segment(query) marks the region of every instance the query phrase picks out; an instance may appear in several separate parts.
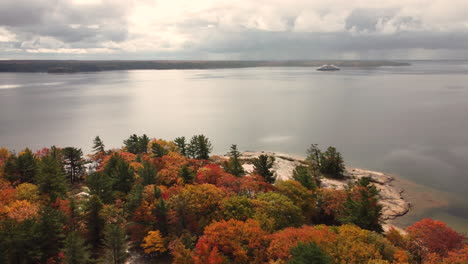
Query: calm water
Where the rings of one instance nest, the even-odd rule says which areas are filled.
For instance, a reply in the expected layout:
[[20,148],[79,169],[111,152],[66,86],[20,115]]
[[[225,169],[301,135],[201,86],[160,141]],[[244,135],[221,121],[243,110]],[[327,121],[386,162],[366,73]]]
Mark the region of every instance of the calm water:
[[28,146],[35,149],[54,144],[61,146],[77,146],[89,153],[94,136],[100,135],[108,148],[122,146],[122,140],[134,133],[167,139],[203,133],[213,141],[216,153],[225,153],[233,142],[243,150],[270,150],[302,155],[310,143],[318,143],[323,147],[334,145],[342,152],[349,165],[390,172],[448,193],[453,198],[450,206],[432,210],[414,217],[431,216],[453,223],[459,230],[468,231],[468,155],[468,62],[412,62],[413,66],[370,69],[345,68],[338,72],[318,72],[310,68],[261,68],[206,70],[124,71],[56,75],[52,74],[0,73],[0,145],[18,150]]

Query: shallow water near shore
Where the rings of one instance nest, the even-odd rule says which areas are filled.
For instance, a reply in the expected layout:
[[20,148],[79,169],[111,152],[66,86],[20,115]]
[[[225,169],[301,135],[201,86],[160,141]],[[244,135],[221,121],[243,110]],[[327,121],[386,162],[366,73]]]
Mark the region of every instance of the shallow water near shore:
[[[215,153],[224,154],[234,142],[242,150],[263,150],[283,152],[302,156],[310,143],[317,143],[325,149],[329,144],[335,146],[343,153],[347,165],[395,174],[408,181],[401,186],[409,192],[432,194],[417,196],[426,202],[416,203],[410,214],[398,220],[403,226],[425,217],[431,217],[447,222],[459,231],[468,232],[468,201],[466,194],[468,178],[468,61],[415,61],[412,66],[369,68],[347,68],[334,72],[318,72],[311,68],[258,68],[209,70],[119,71],[91,73],[63,74],[0,73],[0,145],[19,151],[25,147],[36,149],[52,145],[81,147],[86,152],[91,151],[92,139],[98,134],[108,147],[119,147],[132,132],[166,139],[203,133],[213,141]],[[419,187],[412,186],[411,182],[417,183]],[[433,206],[424,206],[431,201]]]

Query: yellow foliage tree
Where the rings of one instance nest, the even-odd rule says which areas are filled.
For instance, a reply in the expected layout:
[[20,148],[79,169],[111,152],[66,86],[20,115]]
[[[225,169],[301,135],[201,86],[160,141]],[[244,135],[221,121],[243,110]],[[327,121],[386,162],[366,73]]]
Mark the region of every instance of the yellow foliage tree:
[[159,230],[155,230],[157,231],[149,231],[147,236],[144,238],[144,242],[140,245],[144,248],[144,252],[148,254],[155,253],[162,253],[167,251],[167,250],[164,245],[164,240],[162,236],[161,235]]

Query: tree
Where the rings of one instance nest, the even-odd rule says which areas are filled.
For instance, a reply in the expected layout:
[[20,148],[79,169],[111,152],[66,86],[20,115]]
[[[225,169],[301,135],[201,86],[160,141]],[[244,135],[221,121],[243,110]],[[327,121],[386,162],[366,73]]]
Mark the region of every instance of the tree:
[[109,224],[105,227],[104,234],[103,245],[104,249],[104,253],[103,260],[105,263],[120,264],[124,264],[128,256],[127,251],[127,247],[126,236],[124,231],[120,225],[116,224]]
[[263,177],[264,177],[265,181],[272,184],[275,182],[276,178],[275,172],[271,170],[274,164],[275,158],[272,156],[264,155],[262,154],[257,158],[252,161],[252,162],[254,166],[254,173],[255,173]]
[[191,184],[195,178],[195,173],[190,169],[188,165],[184,165],[181,169],[179,174],[179,178],[181,178],[185,184]]
[[6,160],[5,165],[5,178],[13,182],[18,181],[21,183],[25,182],[34,183],[37,172],[37,159],[29,148],[24,149],[18,157],[12,155]]
[[141,184],[135,184],[132,188],[128,196],[128,200],[125,206],[127,210],[126,210],[129,215],[132,215],[134,212],[140,205],[143,198],[143,194],[144,186]]
[[141,245],[141,246],[146,254],[163,253],[167,251],[166,247],[164,245],[164,240],[159,230],[155,230],[157,231],[149,231],[147,236],[144,238],[144,242]]
[[134,171],[124,159],[117,154],[114,154],[109,160],[106,165],[104,169],[104,173],[106,173],[112,180],[112,189],[119,192],[128,193],[133,185],[134,177]]
[[319,248],[316,244],[312,242],[313,243],[300,243],[295,247],[291,248],[290,252],[292,257],[288,262],[288,264],[331,264],[332,262],[331,258]]
[[221,208],[223,213],[224,219],[228,220],[232,218],[237,220],[244,221],[248,219],[253,217],[254,212],[253,205],[252,201],[245,196],[240,196],[234,195],[236,196],[231,196],[224,199],[221,204]]
[[[213,263],[267,263],[266,254],[266,248],[268,244],[267,236],[266,232],[262,229],[257,221],[250,219],[245,222],[232,219],[227,221],[214,222],[205,228],[203,235],[198,241],[194,253],[194,260],[196,264]],[[224,262],[213,262],[213,259],[220,260]]]
[[142,184],[145,186],[153,184],[157,183],[156,182],[157,174],[157,170],[155,166],[151,163],[148,161],[146,160],[142,162],[143,166],[143,167],[138,170],[138,172],[139,176],[143,179]]
[[446,257],[449,251],[457,250],[463,247],[465,237],[452,229],[446,226],[446,224],[440,221],[439,221],[426,218],[406,228],[410,239],[410,251],[420,259],[425,260],[430,253],[434,253],[441,257]]
[[39,171],[36,180],[38,186],[41,193],[49,195],[51,202],[56,200],[59,197],[64,197],[66,193],[67,189],[67,185],[64,171],[61,162],[55,157],[51,153],[43,158],[39,163]]
[[336,148],[330,146],[325,152],[321,154],[320,163],[320,172],[329,177],[334,178],[342,178],[345,170],[344,162],[342,157],[340,153],[336,150]]
[[42,257],[41,258],[43,264],[48,259],[55,256],[59,253],[64,237],[64,223],[66,218],[64,214],[60,211],[50,206],[45,206],[41,211],[39,217],[38,223],[36,227],[38,236],[36,242],[40,249]]
[[237,145],[233,144],[230,151],[228,154],[229,158],[230,157],[228,162],[225,165],[225,170],[233,175],[237,177],[240,177],[244,175],[244,170],[239,160],[240,154],[240,153],[237,149]]
[[293,171],[293,179],[299,182],[301,185],[310,190],[314,190],[317,188],[317,184],[310,171],[308,167],[300,165],[297,165]]
[[98,135],[97,135],[93,141],[93,150],[95,155],[105,153],[105,146],[103,142]]
[[273,192],[268,192],[266,193],[261,193],[257,195],[257,199],[253,200],[255,213],[253,218],[260,222],[263,228],[268,231],[275,231],[284,228],[293,226],[294,227],[301,226],[304,222],[304,218],[300,209],[287,197],[281,194]]
[[102,172],[103,171],[97,171],[99,172],[94,172],[88,175],[86,179],[86,185],[89,187],[91,196],[92,195],[97,195],[104,203],[108,203],[112,202],[113,198],[112,186],[113,184],[112,180],[107,174]]
[[75,231],[71,231],[68,235],[65,241],[64,249],[63,250],[65,259],[63,260],[67,264],[85,264],[89,263],[90,258],[89,249],[85,244],[85,240]]
[[98,196],[93,195],[89,200],[86,207],[86,221],[88,232],[88,240],[94,249],[96,249],[100,246],[101,242],[104,225],[104,220],[101,216],[100,213],[103,207],[102,203]]
[[135,134],[133,134],[126,140],[124,140],[124,144],[126,148],[127,151],[131,153],[136,154],[146,153],[148,150],[148,145],[150,141],[150,140],[146,134],[140,137]]
[[322,153],[320,149],[318,148],[318,144],[311,144],[311,145],[307,150],[307,155],[306,162],[310,164],[309,165],[311,168],[314,177],[317,178],[319,177],[319,173],[321,169],[321,161]]
[[208,138],[203,135],[196,135],[191,138],[190,143],[187,148],[187,155],[191,158],[198,159],[202,159],[206,160],[209,159],[209,154],[211,153],[212,149],[212,145]]
[[187,146],[185,137],[177,137],[174,141],[174,142],[178,148],[181,155],[186,156],[187,156]]
[[374,185],[370,184],[370,177],[363,177],[357,182],[357,186],[350,190],[348,193],[346,201],[344,205],[345,208],[343,217],[338,220],[342,223],[351,223],[368,230],[379,232],[383,231],[380,221],[380,217],[382,213],[382,206],[378,202],[378,191]]
[[70,181],[72,184],[81,179],[85,171],[85,167],[84,166],[85,162],[83,158],[83,153],[81,149],[79,149],[72,147],[67,147],[62,150],[63,156],[63,161],[65,168],[65,169],[68,174]]
[[168,154],[168,150],[167,150],[161,146],[161,145],[156,142],[154,142],[151,147],[151,150],[155,157],[161,157]]
[[316,211],[315,203],[316,205],[315,198],[312,192],[303,186],[299,182],[292,180],[285,181],[281,181],[276,184],[277,191],[282,194],[289,198],[295,205],[301,209],[303,214],[310,223]]

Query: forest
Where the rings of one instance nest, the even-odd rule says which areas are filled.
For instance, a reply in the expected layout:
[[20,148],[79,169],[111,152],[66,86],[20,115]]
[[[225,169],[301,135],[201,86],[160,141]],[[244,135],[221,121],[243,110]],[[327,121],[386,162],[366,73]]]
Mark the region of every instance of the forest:
[[342,155],[332,146],[323,151],[314,143],[306,151],[307,157],[304,164],[295,168],[292,180],[275,180],[274,157],[263,155],[250,161],[253,166],[253,172],[246,172],[237,145],[232,145],[226,159],[212,154],[212,143],[203,135],[196,135],[190,138],[179,137],[171,141],[134,134],[125,139],[121,148],[108,150],[99,136],[93,140],[93,153],[85,155],[80,148],[54,146],[33,151],[27,148],[18,153],[4,148],[0,150],[0,263],[24,264],[29,263],[66,264],[108,263],[117,264],[130,263],[133,255],[143,256],[144,263],[217,264],[228,263],[351,264],[468,263],[468,244],[466,235],[456,232],[439,220],[423,219],[402,230],[394,228],[384,232],[377,190],[368,178],[364,178],[342,190],[321,188],[320,182],[324,177],[343,178],[344,164]]

